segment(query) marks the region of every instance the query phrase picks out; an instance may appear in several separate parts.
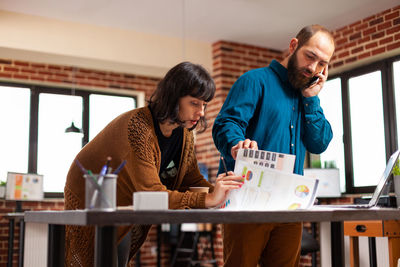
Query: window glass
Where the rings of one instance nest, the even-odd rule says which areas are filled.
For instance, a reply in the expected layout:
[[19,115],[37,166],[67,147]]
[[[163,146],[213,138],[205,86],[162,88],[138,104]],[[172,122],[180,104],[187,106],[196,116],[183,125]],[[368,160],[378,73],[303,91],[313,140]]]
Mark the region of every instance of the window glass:
[[6,181],[7,171],[27,173],[28,167],[29,133],[30,100],[30,89],[24,88],[0,86],[0,123],[1,127],[0,136],[0,146],[1,150],[0,157],[0,181]]
[[75,127],[82,128],[82,108],[83,104],[82,97],[67,95],[50,94],[40,93],[39,98],[38,147],[38,173],[44,175],[44,192],[63,192],[66,176],[73,159],[80,150],[82,145],[82,134],[66,133],[65,130],[74,122]]
[[90,103],[89,134],[89,140],[93,139],[106,125],[119,115],[123,113],[132,109],[136,108],[136,103],[135,98],[131,97],[102,95],[95,94],[91,94],[89,99]]
[[341,191],[344,192],[345,188],[344,150],[343,135],[343,126],[342,105],[341,82],[340,77],[332,80],[328,80],[319,94],[320,102],[322,108],[325,116],[331,125],[333,133],[333,137],[326,151],[321,154],[321,166],[324,168],[330,168],[335,167],[340,170],[340,179]]
[[349,79],[350,116],[351,120],[352,149],[353,155],[354,183],[354,187],[367,186],[372,186],[376,185],[386,165],[383,109],[381,74],[380,70],[370,73]]
[[397,137],[398,147],[400,147],[399,145],[400,143],[400,61],[398,61],[393,63],[393,72],[394,82],[394,86],[396,105],[396,111],[397,129]]

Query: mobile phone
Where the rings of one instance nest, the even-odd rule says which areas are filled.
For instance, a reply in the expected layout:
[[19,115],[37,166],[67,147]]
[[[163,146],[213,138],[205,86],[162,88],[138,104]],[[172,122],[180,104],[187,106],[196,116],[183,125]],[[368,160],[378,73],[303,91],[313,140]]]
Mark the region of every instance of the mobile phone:
[[319,81],[319,77],[317,76],[315,76],[311,78],[309,82],[305,88],[307,88],[311,86]]

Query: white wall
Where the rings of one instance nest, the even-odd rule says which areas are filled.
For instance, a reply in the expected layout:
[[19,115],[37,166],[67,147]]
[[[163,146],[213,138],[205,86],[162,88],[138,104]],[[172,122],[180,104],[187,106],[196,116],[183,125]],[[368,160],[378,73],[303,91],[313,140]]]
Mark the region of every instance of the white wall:
[[174,38],[106,27],[75,23],[16,13],[0,10],[0,54],[0,58],[23,60],[65,65],[72,65],[97,69],[131,73],[160,77],[170,68],[181,61],[186,60],[201,64],[210,71],[212,67],[211,44],[189,40],[184,41],[180,38]]

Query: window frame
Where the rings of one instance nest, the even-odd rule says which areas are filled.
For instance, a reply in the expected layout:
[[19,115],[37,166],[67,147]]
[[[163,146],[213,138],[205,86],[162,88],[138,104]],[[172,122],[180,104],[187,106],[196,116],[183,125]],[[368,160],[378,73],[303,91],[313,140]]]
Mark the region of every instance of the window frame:
[[386,155],[386,162],[392,153],[398,148],[395,101],[393,63],[400,60],[400,55],[373,62],[367,65],[359,67],[330,76],[329,80],[337,78],[341,79],[342,101],[343,133],[345,169],[346,193],[350,194],[359,193],[373,193],[375,186],[354,187],[354,180],[353,157],[352,144],[352,137],[350,111],[349,84],[349,79],[376,71],[381,71],[382,95],[383,104],[384,126],[385,149]]
[[[132,97],[134,100],[137,108],[141,106],[143,102],[144,94],[143,95],[137,91],[120,90],[121,92],[117,91],[87,90],[68,87],[61,87],[42,85],[37,85],[24,83],[6,82],[1,81],[0,86],[17,87],[22,87],[30,90],[30,106],[29,129],[28,167],[27,173],[37,173],[38,145],[38,127],[39,105],[39,95],[42,93],[68,95],[72,95],[74,90],[74,96],[81,96],[83,100],[82,105],[83,105],[82,118],[82,129],[83,133],[82,142],[82,147],[89,142],[89,108],[90,102],[88,97],[92,94],[96,94],[112,96]],[[64,196],[63,192],[44,192],[44,198],[63,198]]]

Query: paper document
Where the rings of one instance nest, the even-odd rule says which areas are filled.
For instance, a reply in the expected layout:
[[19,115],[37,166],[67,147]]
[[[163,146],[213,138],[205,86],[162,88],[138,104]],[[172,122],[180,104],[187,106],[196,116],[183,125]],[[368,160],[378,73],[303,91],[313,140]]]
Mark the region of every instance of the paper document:
[[225,202],[220,208],[228,210],[285,210],[306,209],[312,206],[315,200],[318,183],[318,179],[309,178],[292,173],[294,166],[295,156],[293,155],[258,150],[240,149],[236,160],[234,172],[237,175],[244,176],[245,181],[243,185],[240,189],[233,190],[229,193]]

